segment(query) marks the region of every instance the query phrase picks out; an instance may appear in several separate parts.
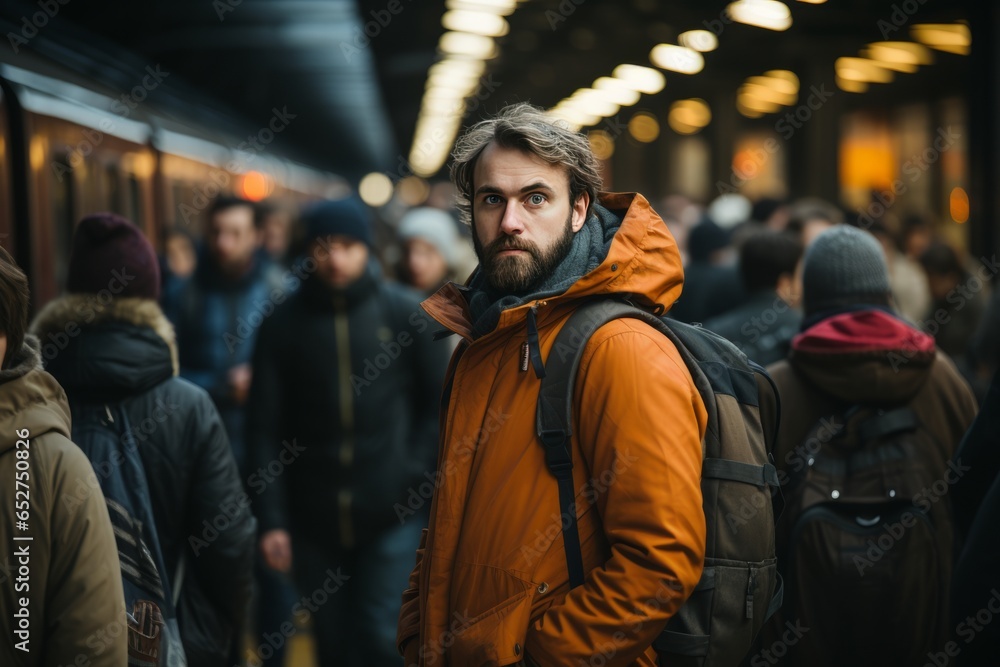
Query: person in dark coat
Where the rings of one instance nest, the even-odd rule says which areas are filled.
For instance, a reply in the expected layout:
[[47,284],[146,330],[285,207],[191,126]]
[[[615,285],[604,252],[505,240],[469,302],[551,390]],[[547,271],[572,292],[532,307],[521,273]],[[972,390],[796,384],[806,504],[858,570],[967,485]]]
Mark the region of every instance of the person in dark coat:
[[[887,263],[882,249],[873,234],[841,223],[819,234],[805,253],[803,264],[803,321],[800,334],[793,339],[788,359],[767,367],[781,397],[781,418],[773,454],[780,479],[787,480],[813,461],[806,438],[821,418],[838,427],[850,408],[856,405],[888,411],[905,406],[916,414],[934,446],[917,452],[931,479],[953,481],[953,471],[947,464],[976,414],[977,407],[972,392],[950,358],[934,345],[934,340],[898,316],[893,308]],[[817,639],[837,629],[826,628],[806,635],[790,648],[783,664],[793,667],[817,665],[814,655],[827,649]],[[928,512],[941,545],[951,545],[954,531],[947,503],[935,503]],[[786,556],[796,516],[785,512],[776,526],[779,563]],[[876,642],[885,649],[889,640],[877,627],[863,633],[856,629],[845,641]],[[944,582],[951,578],[954,560],[948,548],[939,550],[938,572]],[[796,618],[783,618],[784,610],[765,626],[764,645],[783,631],[782,623]],[[938,615],[939,624],[925,629],[930,637],[947,634],[947,612]],[[896,644],[901,654],[909,647]],[[813,619],[798,619],[811,624]]]
[[[285,298],[295,279],[290,272],[281,270],[270,258],[262,246],[263,227],[269,210],[242,198],[221,196],[207,210],[205,247],[193,276],[164,294],[164,311],[176,327],[181,376],[208,391],[221,415],[244,484],[248,485],[251,472],[248,468],[244,431],[246,402],[252,377],[250,363],[255,339],[261,324]],[[257,643],[262,644],[288,622],[295,594],[287,579],[269,571],[258,563],[256,567],[256,604],[251,612],[256,624]],[[286,646],[282,643],[262,662],[265,667],[281,667]],[[234,647],[232,659],[236,661],[242,653],[241,647]]]
[[952,620],[955,631],[954,641],[959,652],[954,664],[961,666],[991,665],[1000,651],[1000,624],[984,622],[986,608],[994,618],[1000,612],[1000,570],[996,567],[1000,559],[1000,532],[997,527],[1000,516],[1000,370],[994,376],[976,420],[965,436],[954,458],[955,465],[967,473],[953,485],[952,498],[957,530],[964,545],[955,569],[952,591]]
[[793,234],[763,230],[748,236],[740,250],[739,268],[744,288],[749,296],[746,303],[726,313],[706,321],[703,326],[733,342],[752,360],[764,366],[780,361],[787,356],[792,338],[798,331],[802,315],[788,303],[794,299],[794,278],[796,267],[802,254],[802,245]]
[[321,666],[398,665],[395,620],[436,483],[437,419],[448,345],[430,341],[436,328],[420,308],[418,296],[404,287],[384,282],[372,253],[372,232],[368,211],[356,197],[318,204],[303,214],[308,252],[300,266],[310,273],[300,288],[262,324],[255,351],[247,428],[254,465],[262,475],[258,508],[261,525],[261,549],[268,565],[278,571],[293,569],[301,593],[318,592],[326,602],[310,607]]
[[726,263],[725,256],[731,246],[730,233],[706,216],[690,232],[688,242],[689,263],[684,269],[685,280],[683,293],[671,308],[667,315],[684,323],[702,322],[715,316],[725,313],[741,304],[746,296],[736,267]]
[[933,241],[920,257],[920,264],[926,272],[932,299],[931,307],[923,323],[924,328],[934,337],[937,345],[959,363],[964,370],[970,343],[976,333],[987,307],[987,296],[983,289],[985,282],[981,275],[972,274],[966,269],[955,250],[949,245],[940,241]]
[[233,197],[219,197],[207,211],[206,243],[194,274],[181,285],[173,288],[164,296],[163,309],[175,328],[180,359],[180,375],[208,391],[221,415],[239,468],[245,477],[244,408],[251,380],[250,363],[255,338],[261,323],[285,297],[288,284],[281,271],[269,260],[260,243],[260,216],[253,202]]
[[151,506],[167,573],[180,588],[178,612],[181,636],[189,667],[222,667],[228,658],[230,642],[239,630],[250,592],[251,570],[256,526],[220,416],[206,391],[178,376],[178,357],[173,328],[158,306],[160,275],[155,251],[139,229],[130,221],[109,212],[86,217],[77,227],[68,269],[67,294],[44,306],[30,328],[44,343],[42,354],[46,368],[66,390],[72,411],[96,402],[119,402],[130,422],[149,485]]

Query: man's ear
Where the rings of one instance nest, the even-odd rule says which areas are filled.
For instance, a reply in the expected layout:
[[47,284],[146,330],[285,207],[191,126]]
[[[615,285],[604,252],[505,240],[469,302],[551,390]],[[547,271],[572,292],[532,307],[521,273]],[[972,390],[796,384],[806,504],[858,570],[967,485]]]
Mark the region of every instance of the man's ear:
[[583,226],[586,221],[587,213],[590,203],[590,198],[589,193],[585,191],[577,198],[573,205],[572,216],[572,229],[574,233],[579,231]]

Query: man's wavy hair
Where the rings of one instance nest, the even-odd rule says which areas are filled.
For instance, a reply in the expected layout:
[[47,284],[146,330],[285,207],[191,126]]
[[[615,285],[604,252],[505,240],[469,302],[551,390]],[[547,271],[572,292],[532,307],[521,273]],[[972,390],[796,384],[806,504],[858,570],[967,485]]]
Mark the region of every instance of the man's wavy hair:
[[593,153],[588,140],[583,134],[570,130],[565,124],[548,116],[539,108],[525,102],[504,107],[496,116],[473,125],[458,140],[454,149],[451,176],[458,190],[457,203],[463,223],[472,224],[472,200],[474,192],[473,176],[476,164],[483,150],[492,143],[505,148],[517,149],[537,156],[549,164],[565,166],[568,172],[571,205],[585,192],[589,194],[588,218],[602,184],[599,163]]

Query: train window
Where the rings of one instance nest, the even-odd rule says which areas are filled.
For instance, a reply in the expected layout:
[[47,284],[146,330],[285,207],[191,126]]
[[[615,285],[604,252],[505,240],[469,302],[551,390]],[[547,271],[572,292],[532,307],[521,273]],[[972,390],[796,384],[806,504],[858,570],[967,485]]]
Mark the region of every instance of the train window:
[[140,182],[134,174],[128,174],[127,205],[125,215],[135,222],[141,228],[145,229],[144,210],[142,196],[142,190]]
[[66,274],[74,229],[76,202],[73,173],[69,160],[69,153],[56,157],[55,163],[57,167],[54,173],[61,174],[52,181],[51,197],[55,258],[55,284],[58,290],[65,286]]
[[102,194],[103,195],[102,206],[106,207],[105,210],[109,210],[119,214],[127,216],[127,212],[123,204],[123,198],[120,183],[120,176],[118,166],[113,163],[106,163],[104,167]]

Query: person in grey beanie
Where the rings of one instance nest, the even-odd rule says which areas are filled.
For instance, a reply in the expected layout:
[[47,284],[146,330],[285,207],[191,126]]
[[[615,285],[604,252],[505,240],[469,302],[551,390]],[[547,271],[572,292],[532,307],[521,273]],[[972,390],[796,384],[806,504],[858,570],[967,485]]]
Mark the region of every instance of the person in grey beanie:
[[803,330],[828,314],[856,306],[884,309],[887,313],[892,310],[892,299],[886,260],[881,246],[872,234],[857,228],[842,224],[832,227],[820,235],[806,250],[802,271],[803,307],[806,319],[803,324]]
[[427,207],[418,207],[407,212],[400,221],[398,229],[398,236],[403,245],[403,256],[400,268],[401,279],[405,282],[424,294],[431,294],[448,281],[455,278],[454,271],[457,261],[460,240],[454,219],[444,210]]
[[[922,642],[947,641],[948,615],[942,606],[952,569],[953,535],[948,496],[937,497],[924,508],[907,489],[935,480],[953,480],[954,469],[947,464],[976,414],[976,402],[970,389],[946,354],[935,347],[934,339],[897,315],[893,304],[886,260],[880,243],[867,231],[841,224],[822,232],[807,249],[802,266],[803,323],[787,358],[768,367],[781,398],[782,416],[773,454],[787,504],[776,528],[779,566],[785,572],[786,604],[761,635],[764,646],[783,631],[782,623],[798,619],[811,628],[783,660],[790,667],[820,664],[874,664],[874,656],[895,655],[892,664],[923,665],[922,643],[914,644],[910,632],[886,633],[882,625],[858,618],[891,618],[902,628],[920,613]],[[883,526],[901,520],[884,509],[895,502],[914,523],[920,514],[934,527],[931,534],[903,530],[893,542],[919,534],[886,557],[861,550],[862,566],[851,557],[846,541],[830,538],[830,531],[871,531],[882,546]],[[928,574],[916,587],[904,578],[906,558],[923,559],[926,548],[935,556],[922,561]],[[831,519],[822,527],[811,503],[819,493],[824,516],[849,516],[847,528]],[[865,489],[865,502],[881,510],[847,509],[845,503],[857,503],[861,487]],[[847,632],[840,619],[851,624],[850,643],[831,641]],[[862,658],[851,652],[875,646],[879,647]],[[859,587],[867,591],[864,602],[851,596]],[[829,613],[812,614],[818,604],[829,608]],[[836,480],[835,490],[826,489],[824,480]],[[892,605],[906,599],[903,611]],[[824,599],[812,599],[822,587]],[[793,566],[810,558],[810,566]],[[908,657],[919,652],[919,663]],[[901,574],[884,577],[885,570]]]

